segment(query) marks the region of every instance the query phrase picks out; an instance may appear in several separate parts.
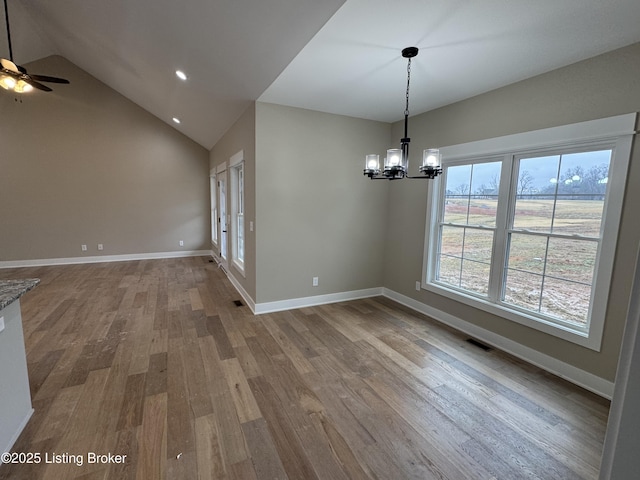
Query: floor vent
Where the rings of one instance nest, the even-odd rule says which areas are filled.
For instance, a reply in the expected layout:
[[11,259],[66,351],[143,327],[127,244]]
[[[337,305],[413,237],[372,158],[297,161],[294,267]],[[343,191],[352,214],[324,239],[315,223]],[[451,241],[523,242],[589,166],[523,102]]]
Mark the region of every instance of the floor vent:
[[472,338],[465,340],[469,343],[485,351],[490,351],[491,349],[492,348],[474,339],[470,339]]
[[243,306],[243,303],[239,300],[235,300],[232,302],[236,305],[235,306],[239,307]]

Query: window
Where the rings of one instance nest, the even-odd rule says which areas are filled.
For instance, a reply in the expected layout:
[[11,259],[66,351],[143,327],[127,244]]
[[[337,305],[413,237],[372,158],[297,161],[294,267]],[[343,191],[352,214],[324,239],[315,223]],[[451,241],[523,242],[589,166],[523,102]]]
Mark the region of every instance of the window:
[[600,344],[631,142],[630,132],[636,122],[634,115],[624,116],[506,137],[441,149],[443,154],[443,175],[434,183],[428,213],[424,287],[509,319],[598,350]]
[[216,175],[213,169],[210,174],[210,193],[211,215],[211,239],[212,243],[217,245],[218,241],[218,231],[217,226],[218,222],[217,203],[217,180]]
[[233,156],[230,162],[231,168],[231,212],[233,220],[232,233],[232,255],[235,266],[242,272],[244,272],[245,249],[245,244],[244,213],[245,209],[244,192],[244,172],[243,151]]

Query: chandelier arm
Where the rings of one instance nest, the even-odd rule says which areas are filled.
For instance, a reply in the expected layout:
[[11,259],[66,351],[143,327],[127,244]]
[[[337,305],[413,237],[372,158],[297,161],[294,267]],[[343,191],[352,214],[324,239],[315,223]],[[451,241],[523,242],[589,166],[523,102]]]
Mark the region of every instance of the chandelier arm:
[[[373,175],[375,176],[370,176],[368,177],[372,180],[399,180],[405,178],[413,178],[413,177],[403,176],[391,176],[377,175]],[[416,178],[424,178],[422,177],[415,177]]]
[[435,168],[437,169],[433,169],[433,171],[429,172],[425,172],[425,174],[420,176],[410,176],[408,175],[403,178],[416,179],[434,179],[443,172],[441,168]]

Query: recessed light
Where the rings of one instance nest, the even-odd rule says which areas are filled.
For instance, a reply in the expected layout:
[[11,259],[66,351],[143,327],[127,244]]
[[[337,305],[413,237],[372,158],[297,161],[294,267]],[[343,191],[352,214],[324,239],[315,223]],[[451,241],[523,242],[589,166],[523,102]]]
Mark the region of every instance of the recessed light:
[[177,69],[175,73],[177,77],[184,81],[187,79],[187,75],[182,71]]
[[173,117],[172,119],[176,124],[180,124],[181,123],[180,119],[176,118],[178,117]]

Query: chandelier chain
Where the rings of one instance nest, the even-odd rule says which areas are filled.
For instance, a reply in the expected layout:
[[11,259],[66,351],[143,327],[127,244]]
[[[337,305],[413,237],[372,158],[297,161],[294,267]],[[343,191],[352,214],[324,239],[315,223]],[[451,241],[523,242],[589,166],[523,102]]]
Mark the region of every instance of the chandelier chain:
[[406,99],[406,105],[404,115],[407,116],[409,115],[409,93],[410,85],[411,63],[411,58],[408,59],[407,72],[407,78]]

